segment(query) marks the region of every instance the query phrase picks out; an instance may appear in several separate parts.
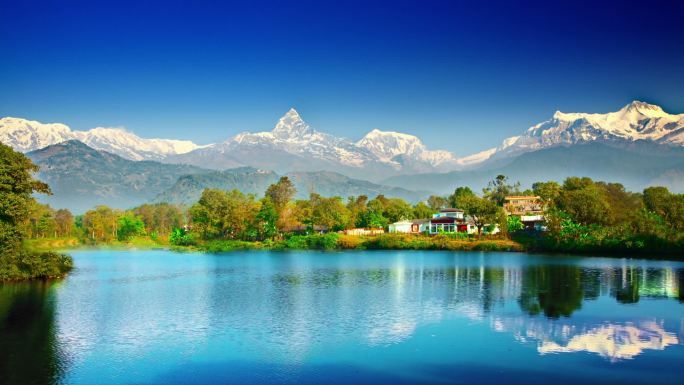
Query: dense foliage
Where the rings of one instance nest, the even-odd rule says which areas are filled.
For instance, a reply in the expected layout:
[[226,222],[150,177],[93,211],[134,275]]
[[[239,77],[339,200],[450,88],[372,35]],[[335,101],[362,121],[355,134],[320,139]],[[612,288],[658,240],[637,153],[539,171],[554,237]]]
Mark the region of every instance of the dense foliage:
[[29,235],[30,228],[45,234],[50,234],[57,229],[49,227],[44,219],[45,213],[40,213],[40,219],[35,223],[29,223],[30,214],[36,200],[32,197],[32,193],[50,193],[49,187],[45,184],[36,180],[31,175],[39,169],[31,161],[22,154],[14,151],[9,147],[0,143],[0,280],[21,279],[40,277],[53,277],[60,276],[72,268],[71,258],[53,253],[32,253],[24,249],[23,242]]
[[547,232],[534,237],[528,237],[523,233],[514,238],[524,241],[532,248],[579,252],[584,251],[590,252],[603,251],[657,253],[680,253],[684,248],[684,194],[671,194],[665,187],[650,187],[644,190],[642,194],[629,192],[620,184],[593,181],[589,178],[570,177],[561,185],[555,182],[536,183],[533,187],[534,193],[542,197],[547,207],[546,218]]

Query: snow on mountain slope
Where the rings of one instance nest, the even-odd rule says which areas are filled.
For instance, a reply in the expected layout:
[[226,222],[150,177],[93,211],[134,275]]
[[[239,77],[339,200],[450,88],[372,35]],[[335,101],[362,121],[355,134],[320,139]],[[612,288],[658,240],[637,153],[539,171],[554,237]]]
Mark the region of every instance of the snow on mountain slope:
[[349,170],[373,169],[376,172],[382,173],[388,171],[426,171],[450,162],[456,162],[453,154],[446,151],[429,151],[416,136],[392,132],[385,132],[375,129],[358,142],[317,131],[305,122],[295,109],[290,109],[277,123],[272,131],[251,133],[243,132],[220,144],[171,159],[196,165],[200,159],[209,161],[212,166],[219,168],[225,163],[240,161],[255,167],[269,167],[267,158],[279,158],[279,168],[283,162],[289,162],[293,165],[286,171],[310,170],[336,170],[336,166]]
[[233,151],[243,150],[247,147],[251,147],[280,150],[295,155],[328,161],[351,167],[362,167],[366,162],[375,160],[372,154],[362,149],[356,148],[354,144],[348,140],[316,131],[306,123],[295,109],[290,109],[278,122],[272,131],[252,133],[248,132],[241,133],[214,147],[214,151],[222,151],[226,153]]
[[0,142],[7,144],[21,152],[27,152],[39,149],[51,145],[75,139],[84,143],[93,148],[110,152],[131,160],[161,159],[170,154],[181,154],[189,152],[201,147],[190,141],[159,139],[145,139],[121,128],[107,128],[99,127],[86,131],[72,131],[67,125],[56,123],[44,124],[40,122],[10,117],[0,118]]
[[367,149],[378,157],[381,161],[389,163],[396,163],[395,159],[398,155],[415,161],[424,162],[435,167],[444,164],[452,163],[456,162],[456,158],[451,152],[440,150],[428,150],[419,138],[412,135],[389,131],[382,131],[375,128],[355,144],[358,146]]
[[659,106],[638,101],[634,101],[617,111],[602,114],[598,113],[565,113],[557,111],[552,118],[529,128],[523,135],[511,137],[504,140],[501,146],[492,151],[488,155],[479,157],[480,162],[496,158],[503,158],[554,146],[593,142],[629,143],[639,140],[673,146],[684,146],[684,114],[670,114],[666,112]]

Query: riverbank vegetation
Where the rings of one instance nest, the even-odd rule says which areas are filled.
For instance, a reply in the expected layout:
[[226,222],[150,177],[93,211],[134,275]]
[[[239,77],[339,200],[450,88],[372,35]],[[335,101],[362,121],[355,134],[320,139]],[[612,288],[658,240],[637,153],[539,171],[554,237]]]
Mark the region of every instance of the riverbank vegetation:
[[[450,196],[432,196],[424,202],[412,204],[397,198],[357,196],[344,199],[311,193],[308,199],[294,200],[296,191],[287,176],[270,186],[261,198],[235,190],[206,189],[196,203],[189,207],[181,207],[165,203],[145,204],[125,211],[99,206],[81,215],[74,216],[70,212],[31,202],[26,228],[27,240],[24,244],[35,251],[81,246],[134,247],[139,248],[171,247],[178,250],[200,250],[214,252],[244,249],[317,249],[321,250],[358,249],[481,250],[534,251],[676,255],[684,250],[684,195],[671,193],[663,187],[649,187],[641,193],[628,192],[620,184],[594,181],[588,178],[567,178],[562,185],[553,181],[535,183],[530,190],[521,191],[519,184],[510,184],[505,176],[498,176],[478,195],[467,187],[458,187]],[[389,224],[403,219],[428,218],[444,206],[461,208],[468,219],[478,230],[476,234],[441,234],[432,236],[420,234],[345,235],[342,231],[354,228],[387,228]],[[544,231],[528,231],[517,216],[507,216],[502,207],[506,195],[539,195],[544,207]],[[494,228],[501,230],[497,235],[490,235]]]
[[29,210],[36,205],[35,199],[31,194],[36,193],[50,194],[49,185],[33,179],[32,174],[38,168],[27,158],[23,154],[13,151],[10,147],[0,143],[0,280],[13,280],[35,278],[49,278],[62,276],[72,268],[72,261],[70,257],[49,251],[35,252],[26,249],[24,242],[29,236],[27,219],[30,215]]
[[650,187],[639,193],[627,192],[621,184],[615,183],[596,182],[588,178],[567,178],[562,185],[555,182],[536,183],[533,187],[533,192],[541,197],[546,207],[545,219],[547,231],[538,233],[515,231],[510,234],[512,238],[522,243],[529,250],[555,251],[579,253],[625,253],[629,255],[670,255],[682,258],[684,251],[684,194],[673,194],[663,187]]

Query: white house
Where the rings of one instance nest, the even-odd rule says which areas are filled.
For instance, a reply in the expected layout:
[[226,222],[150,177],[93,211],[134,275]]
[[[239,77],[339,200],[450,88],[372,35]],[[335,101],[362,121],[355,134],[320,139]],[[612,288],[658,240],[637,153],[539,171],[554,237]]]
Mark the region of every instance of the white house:
[[412,220],[404,220],[393,223],[389,225],[389,233],[402,233],[413,234],[422,233],[427,231],[429,227],[429,220],[425,219],[416,219]]

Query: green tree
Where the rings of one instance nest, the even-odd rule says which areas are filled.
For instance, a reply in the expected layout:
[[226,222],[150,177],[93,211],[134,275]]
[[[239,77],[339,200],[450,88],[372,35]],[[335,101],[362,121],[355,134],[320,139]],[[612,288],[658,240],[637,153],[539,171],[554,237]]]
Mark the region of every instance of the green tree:
[[273,204],[278,214],[280,214],[288,203],[292,200],[296,193],[296,190],[293,184],[287,176],[282,176],[277,183],[269,185],[264,195],[269,198]]
[[50,194],[48,185],[33,178],[32,174],[39,169],[24,155],[13,150],[0,142],[0,280],[37,277],[53,277],[61,275],[71,269],[73,264],[71,258],[53,253],[29,254],[23,247],[23,241],[26,237],[27,224],[30,207],[36,202],[31,194],[38,193]]
[[237,190],[226,191],[215,189],[205,189],[199,201],[189,209],[189,214],[196,232],[204,239],[240,239],[245,240],[257,238],[258,232],[256,221],[256,217],[261,204],[256,200],[253,194],[244,194]]
[[67,209],[60,209],[56,211],[55,218],[57,235],[63,237],[71,235],[73,230],[74,224],[74,218],[71,212]]
[[499,206],[503,206],[506,196],[513,195],[520,195],[520,183],[517,182],[512,185],[508,183],[508,178],[503,175],[498,175],[495,179],[489,182],[487,187],[483,189],[484,197],[490,200]]
[[546,182],[537,182],[532,185],[533,194],[540,197],[540,198],[544,204],[554,204],[556,200],[559,196],[562,189],[559,183],[552,181]]
[[440,196],[432,195],[428,198],[427,202],[428,206],[434,211],[438,211],[443,208],[447,207],[449,203],[447,198]]
[[428,205],[421,201],[417,203],[417,204],[413,206],[413,217],[416,218],[429,218],[432,216],[434,212]]
[[611,208],[607,193],[603,187],[596,184],[589,178],[578,178],[572,177],[565,180],[563,188],[557,200],[557,207],[568,214],[574,221],[584,225],[595,224],[603,225],[611,222],[610,212]]
[[647,210],[654,213],[663,218],[666,224],[673,230],[680,233],[684,230],[684,194],[671,194],[668,189],[664,187],[649,187],[644,190],[643,195],[643,202]]
[[464,210],[464,214],[471,217],[478,230],[478,234],[481,234],[484,226],[491,224],[496,224],[501,221],[503,210],[490,200],[473,195],[471,196],[464,196],[459,199],[460,209]]
[[277,222],[279,217],[275,206],[269,197],[267,196],[261,200],[261,206],[256,216],[258,237],[261,239],[270,239],[277,235]]
[[0,143],[0,255],[17,255],[21,249],[22,241],[26,236],[24,224],[29,214],[29,209],[34,201],[32,194],[37,193],[50,194],[50,189],[46,184],[33,178],[31,173],[38,172],[38,167],[22,154],[14,151],[10,147]]
[[476,195],[474,193],[469,187],[465,186],[463,187],[458,187],[448,198],[448,202],[451,207],[458,208],[460,207],[460,200],[466,197],[471,197]]
[[362,217],[367,210],[367,206],[368,198],[366,195],[361,195],[357,197],[352,196],[348,198],[347,207],[349,214],[349,227],[363,227],[361,220]]
[[118,218],[117,223],[118,223],[117,238],[121,241],[126,241],[136,236],[140,236],[145,234],[145,230],[144,223],[140,217],[136,215],[131,212],[128,212]]
[[508,233],[512,233],[523,230],[524,229],[524,225],[519,216],[515,215],[511,215],[507,217],[507,223]]

